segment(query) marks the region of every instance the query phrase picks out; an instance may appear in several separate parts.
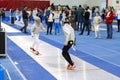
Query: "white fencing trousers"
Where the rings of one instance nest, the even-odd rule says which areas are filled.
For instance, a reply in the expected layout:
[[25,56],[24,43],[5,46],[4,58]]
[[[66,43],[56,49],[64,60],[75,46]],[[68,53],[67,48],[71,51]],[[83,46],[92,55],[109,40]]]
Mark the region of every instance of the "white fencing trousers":
[[94,25],[95,37],[96,38],[100,38],[100,36],[99,25]]
[[34,34],[32,37],[33,39],[33,43],[31,47],[38,51],[39,45],[39,35],[38,34]]

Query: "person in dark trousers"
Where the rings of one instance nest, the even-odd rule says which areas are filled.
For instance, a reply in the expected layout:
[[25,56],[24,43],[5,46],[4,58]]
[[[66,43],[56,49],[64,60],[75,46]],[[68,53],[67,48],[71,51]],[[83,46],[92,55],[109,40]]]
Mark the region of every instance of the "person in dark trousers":
[[90,35],[90,26],[89,28],[90,18],[89,20],[90,13],[88,12],[88,8],[85,9],[84,18],[84,22],[82,30],[80,34],[78,35],[83,35],[83,33],[85,28],[85,26],[88,32],[87,36],[88,35]]
[[112,25],[114,17],[114,12],[113,12],[111,7],[109,7],[108,6],[107,11],[105,15],[105,22],[107,26],[107,39],[112,39],[113,29]]
[[83,19],[84,10],[80,4],[79,7],[77,11],[76,18],[77,16],[77,23],[78,23],[76,27],[76,29],[82,31]]
[[2,10],[0,8],[0,32],[2,30],[1,27],[1,22],[2,18],[1,20],[2,14]]
[[5,18],[6,17],[5,12],[6,9],[4,8],[2,8],[2,18]]
[[120,32],[120,8],[117,12],[117,18],[118,16],[117,23],[118,28],[117,32]]
[[53,19],[54,13],[53,15],[52,10],[50,10],[50,14],[47,15],[46,18],[47,30],[46,36],[47,35],[50,33],[52,36],[52,31],[53,23]]
[[65,36],[65,40],[63,49],[62,50],[62,54],[66,61],[69,63],[67,67],[67,70],[71,70],[75,68],[76,67],[74,63],[71,59],[70,55],[69,55],[68,51],[74,43],[75,37],[74,30],[70,24],[69,21],[70,23],[69,18],[66,18],[64,23],[63,30]]
[[22,16],[24,24],[24,27],[23,27],[19,30],[23,31],[24,29],[24,33],[28,33],[27,32],[28,21],[29,15],[26,10],[27,10],[27,6],[25,6],[22,12]]

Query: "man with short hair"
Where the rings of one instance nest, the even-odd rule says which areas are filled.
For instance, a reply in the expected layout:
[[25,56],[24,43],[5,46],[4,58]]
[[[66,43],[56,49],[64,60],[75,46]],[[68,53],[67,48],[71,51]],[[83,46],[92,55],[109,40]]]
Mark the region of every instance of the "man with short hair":
[[27,29],[28,23],[29,14],[27,12],[27,6],[25,6],[22,12],[23,21],[24,23],[24,27],[23,27],[19,30],[23,31],[24,29],[24,33],[27,33]]
[[89,18],[90,14],[88,10],[88,8],[85,9],[84,18],[84,22],[82,30],[80,34],[78,35],[83,35],[84,29],[86,28],[88,32],[87,35],[90,35],[90,26],[89,28],[90,19]]

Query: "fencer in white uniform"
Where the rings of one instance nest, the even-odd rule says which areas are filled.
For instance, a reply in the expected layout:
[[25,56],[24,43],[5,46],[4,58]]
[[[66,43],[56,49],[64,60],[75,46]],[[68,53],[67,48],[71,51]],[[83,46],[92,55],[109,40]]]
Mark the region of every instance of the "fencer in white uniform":
[[45,31],[45,29],[42,24],[40,18],[36,16],[35,18],[34,16],[34,23],[31,28],[31,34],[33,39],[33,43],[31,47],[30,46],[30,50],[32,50],[36,55],[40,54],[38,50],[40,42],[39,44],[39,36],[41,31]]

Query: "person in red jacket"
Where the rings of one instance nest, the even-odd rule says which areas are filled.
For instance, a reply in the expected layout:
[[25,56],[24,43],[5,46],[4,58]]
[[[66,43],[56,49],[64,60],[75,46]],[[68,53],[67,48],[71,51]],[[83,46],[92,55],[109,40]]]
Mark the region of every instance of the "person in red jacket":
[[108,6],[107,11],[105,15],[105,22],[107,25],[107,39],[112,39],[112,35],[113,31],[112,28],[113,30],[112,25],[112,24],[114,17],[114,12],[113,12],[111,7],[109,7]]

